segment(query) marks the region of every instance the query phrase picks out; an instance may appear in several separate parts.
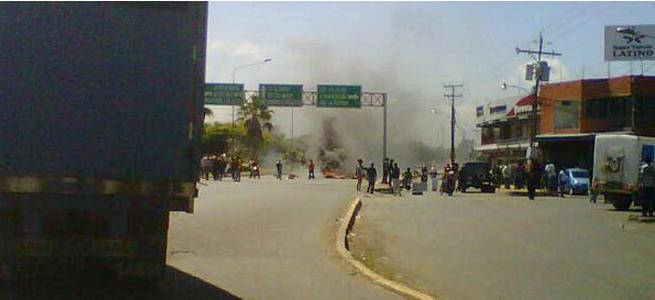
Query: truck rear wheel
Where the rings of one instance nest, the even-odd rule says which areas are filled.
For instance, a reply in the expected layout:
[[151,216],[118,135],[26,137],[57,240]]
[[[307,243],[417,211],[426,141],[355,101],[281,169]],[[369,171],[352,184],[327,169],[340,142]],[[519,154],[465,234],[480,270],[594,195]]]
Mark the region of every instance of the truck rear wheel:
[[614,194],[614,195],[610,194],[609,197],[610,201],[617,211],[626,211],[630,208],[632,201],[632,197],[629,195],[618,195]]

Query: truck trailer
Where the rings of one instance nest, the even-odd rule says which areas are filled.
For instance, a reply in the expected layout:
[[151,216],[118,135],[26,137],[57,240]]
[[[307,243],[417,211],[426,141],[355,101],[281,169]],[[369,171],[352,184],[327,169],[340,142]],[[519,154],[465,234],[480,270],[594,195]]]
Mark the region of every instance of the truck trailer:
[[196,185],[199,175],[199,146],[203,121],[203,95],[205,64],[207,4],[198,2],[176,3],[52,2],[0,3],[0,83],[0,264],[2,273],[11,278],[32,274],[37,270],[51,270],[55,273],[72,268],[105,268],[118,275],[154,283],[163,276],[165,270],[169,213],[173,211],[193,212],[193,200],[197,193]]
[[637,206],[641,205],[639,194],[639,174],[641,165],[649,158],[652,159],[655,153],[655,138],[628,134],[599,134],[595,136],[593,175],[591,187],[592,192],[602,195],[618,210],[628,210],[633,203]]

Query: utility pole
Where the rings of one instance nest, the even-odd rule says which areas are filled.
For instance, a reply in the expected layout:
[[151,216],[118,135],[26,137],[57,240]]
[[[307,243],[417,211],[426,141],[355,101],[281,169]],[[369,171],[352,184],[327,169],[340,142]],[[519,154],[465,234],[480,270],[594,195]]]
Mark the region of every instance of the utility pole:
[[538,121],[538,99],[540,82],[543,78],[547,78],[544,73],[549,71],[541,69],[542,63],[542,55],[559,56],[563,54],[554,52],[555,51],[547,52],[543,51],[543,30],[539,35],[539,46],[538,51],[530,50],[524,50],[517,47],[516,50],[517,54],[525,53],[533,57],[535,53],[537,56],[535,66],[535,84],[533,89],[532,118],[533,124],[529,141],[529,147],[531,164],[531,174],[532,180],[528,180],[529,199],[534,199],[537,179],[536,150],[535,142],[537,133]]
[[464,87],[462,84],[448,84],[443,86],[446,89],[450,89],[450,94],[445,94],[443,97],[450,98],[451,104],[451,151],[450,155],[451,167],[455,167],[455,126],[456,122],[455,115],[455,108],[454,106],[455,102],[455,98],[459,98],[463,97],[462,94],[455,94],[455,89]]

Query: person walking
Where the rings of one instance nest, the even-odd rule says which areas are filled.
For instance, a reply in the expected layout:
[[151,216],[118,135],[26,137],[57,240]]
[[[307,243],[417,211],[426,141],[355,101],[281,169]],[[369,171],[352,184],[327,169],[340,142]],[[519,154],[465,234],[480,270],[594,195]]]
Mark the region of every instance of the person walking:
[[277,177],[280,181],[282,178],[282,165],[281,160],[278,160],[277,164],[276,162],[277,175]]
[[314,174],[315,166],[313,160],[310,160],[308,166],[308,173],[309,171],[308,179],[315,179],[315,172]]
[[640,172],[641,174],[640,187],[642,190],[643,195],[642,208],[642,216],[644,217],[648,216],[653,217],[654,212],[655,208],[655,165],[653,165],[652,158],[648,157],[645,160],[645,165],[642,166]]
[[377,172],[375,166],[374,168],[374,163],[371,163],[370,167],[369,168],[365,168],[368,182],[367,192],[373,194],[374,194],[375,183],[377,176]]
[[400,169],[397,164],[398,163],[394,163],[390,171],[391,183],[391,187],[392,193],[395,197],[395,195],[402,196],[401,193],[402,188],[400,186]]
[[361,187],[364,176],[364,170],[363,163],[362,159],[358,159],[357,162],[357,164],[355,170],[355,174],[357,181],[357,188],[356,186],[357,191],[361,191]]

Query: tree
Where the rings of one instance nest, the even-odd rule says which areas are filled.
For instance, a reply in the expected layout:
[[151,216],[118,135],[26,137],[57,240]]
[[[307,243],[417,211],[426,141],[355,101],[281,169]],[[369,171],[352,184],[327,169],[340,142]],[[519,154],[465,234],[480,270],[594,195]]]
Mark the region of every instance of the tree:
[[239,109],[238,114],[238,121],[243,124],[245,131],[245,144],[254,152],[262,145],[263,139],[263,129],[267,129],[269,132],[273,127],[271,121],[273,113],[267,106],[262,103],[258,96],[252,96],[251,98],[243,103]]
[[206,107],[203,107],[203,114],[205,117],[210,116],[210,117],[213,116],[213,111],[210,109]]
[[211,124],[205,123],[203,129],[201,148],[203,155],[210,154],[215,154],[228,153],[230,150],[229,142],[241,136],[240,132],[238,128],[233,129],[230,123],[223,124],[216,122]]

